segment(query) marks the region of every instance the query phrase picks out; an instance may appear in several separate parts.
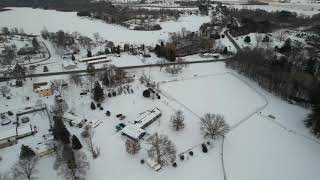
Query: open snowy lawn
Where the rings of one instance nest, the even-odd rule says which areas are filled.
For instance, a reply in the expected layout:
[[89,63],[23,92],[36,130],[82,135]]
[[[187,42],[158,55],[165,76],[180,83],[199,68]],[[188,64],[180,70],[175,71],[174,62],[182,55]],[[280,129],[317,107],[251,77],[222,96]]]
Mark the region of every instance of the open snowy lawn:
[[212,113],[224,115],[227,122],[232,126],[265,104],[265,102],[263,98],[239,79],[228,73],[223,73],[221,74],[211,75],[206,77],[202,77],[180,81],[166,83],[160,86],[161,88],[167,96],[178,101],[190,109],[199,116],[202,116],[206,113]]
[[72,32],[77,31],[88,36],[92,36],[94,32],[99,32],[104,39],[113,41],[116,43],[124,42],[150,45],[154,45],[159,39],[166,40],[169,32],[173,32],[180,31],[184,27],[188,30],[193,31],[197,31],[202,24],[210,21],[210,16],[194,16],[196,15],[182,17],[177,21],[161,22],[162,30],[156,31],[133,31],[121,26],[105,23],[101,21],[77,16],[75,12],[60,12],[52,10],[48,10],[25,8],[9,8],[13,10],[0,12],[0,18],[1,26],[16,27],[23,27],[26,33],[40,34],[40,32],[45,26],[50,31],[54,31],[63,30]]
[[224,153],[225,164],[227,175],[229,180],[236,180],[240,179],[253,180],[266,180],[275,179],[290,180],[313,179],[317,179],[319,171],[319,165],[320,158],[319,154],[320,150],[320,145],[302,137],[285,130],[282,128],[259,115],[255,115],[251,119],[228,134],[225,140]]

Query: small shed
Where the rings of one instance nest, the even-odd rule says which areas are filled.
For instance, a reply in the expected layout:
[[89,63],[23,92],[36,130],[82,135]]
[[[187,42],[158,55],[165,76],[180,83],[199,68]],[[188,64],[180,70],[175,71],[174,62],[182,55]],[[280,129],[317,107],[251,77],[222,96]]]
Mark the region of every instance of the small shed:
[[147,161],[148,166],[155,170],[155,171],[159,171],[161,169],[161,165],[157,162],[154,160],[150,158],[148,158]]

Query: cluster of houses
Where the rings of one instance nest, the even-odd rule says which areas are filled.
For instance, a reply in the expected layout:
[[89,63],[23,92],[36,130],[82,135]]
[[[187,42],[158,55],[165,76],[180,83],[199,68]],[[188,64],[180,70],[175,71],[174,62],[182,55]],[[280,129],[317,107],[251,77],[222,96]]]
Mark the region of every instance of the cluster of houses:
[[123,135],[135,141],[138,141],[146,135],[146,133],[145,128],[152,124],[154,122],[162,115],[162,111],[158,108],[157,107],[153,109],[145,112],[141,114],[140,115],[133,123],[126,126],[122,129],[122,135]]

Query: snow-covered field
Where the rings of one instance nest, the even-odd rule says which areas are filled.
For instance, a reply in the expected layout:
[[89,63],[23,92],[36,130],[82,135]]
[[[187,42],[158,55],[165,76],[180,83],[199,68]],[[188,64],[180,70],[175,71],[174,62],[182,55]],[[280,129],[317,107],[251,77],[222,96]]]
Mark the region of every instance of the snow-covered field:
[[40,34],[40,32],[45,26],[50,31],[54,31],[63,30],[72,32],[77,31],[85,35],[92,36],[94,32],[99,32],[104,39],[113,41],[116,43],[127,42],[132,44],[136,43],[138,44],[155,45],[159,39],[166,40],[169,32],[175,32],[179,31],[184,27],[188,30],[193,31],[197,31],[201,24],[211,21],[210,20],[209,16],[190,16],[182,17],[177,21],[161,22],[162,30],[156,31],[136,31],[128,30],[127,28],[111,24],[108,24],[101,21],[77,16],[75,12],[60,12],[52,10],[48,10],[25,8],[10,8],[10,11],[0,12],[0,18],[1,26],[16,27],[23,27],[26,33]]
[[[205,77],[201,77],[171,82],[161,85],[161,89],[172,98],[177,100],[190,109],[199,116],[202,116],[206,113],[223,114],[226,120],[231,126],[234,125],[251,113],[256,111],[257,109],[265,104],[264,99],[260,97],[260,95],[255,93],[251,88],[246,86],[243,82],[231,74],[229,73],[224,73],[220,74],[215,74]],[[246,106],[243,106],[243,102],[246,102]]]
[[320,13],[320,3],[316,4],[317,3],[284,3],[274,2],[270,2],[269,5],[237,5],[239,4],[233,5],[226,5],[229,7],[240,9],[262,9],[270,12],[273,11],[279,11],[283,10],[292,12],[296,12],[299,15],[312,15]]

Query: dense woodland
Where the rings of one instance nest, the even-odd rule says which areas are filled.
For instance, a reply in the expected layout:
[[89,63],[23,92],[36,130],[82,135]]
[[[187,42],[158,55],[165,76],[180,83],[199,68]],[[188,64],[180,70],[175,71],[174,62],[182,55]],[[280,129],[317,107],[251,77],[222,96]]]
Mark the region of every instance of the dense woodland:
[[[228,18],[229,22],[228,27],[230,28],[230,32],[235,36],[244,35],[253,32],[268,33],[281,28],[294,28],[304,26],[312,27],[309,29],[319,31],[320,19],[320,13],[315,15],[311,17],[307,16],[301,16],[294,12],[284,11],[280,11],[268,12],[264,10],[258,9],[254,10],[246,9],[233,9],[224,7],[220,9],[227,18]],[[242,25],[239,28],[237,21]]]

